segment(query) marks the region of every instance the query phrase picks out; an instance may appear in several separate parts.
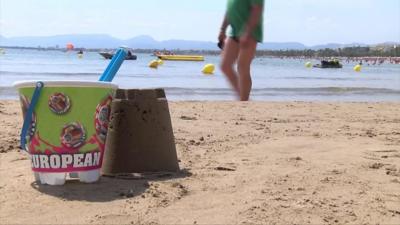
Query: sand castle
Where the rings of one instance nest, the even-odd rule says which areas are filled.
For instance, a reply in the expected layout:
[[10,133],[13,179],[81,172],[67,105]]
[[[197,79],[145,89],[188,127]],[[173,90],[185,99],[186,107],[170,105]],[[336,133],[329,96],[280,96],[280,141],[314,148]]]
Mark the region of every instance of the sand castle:
[[163,89],[137,90],[126,90],[118,89],[112,104],[111,118],[107,138],[105,156],[102,171],[104,175],[111,175],[131,173],[152,172],[169,171],[174,172],[179,170],[173,132],[169,110],[168,103]]

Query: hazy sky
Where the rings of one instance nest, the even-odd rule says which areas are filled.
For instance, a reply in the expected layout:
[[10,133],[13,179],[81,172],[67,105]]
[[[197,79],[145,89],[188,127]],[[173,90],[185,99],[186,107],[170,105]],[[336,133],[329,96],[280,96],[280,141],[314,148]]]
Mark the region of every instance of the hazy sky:
[[[215,41],[226,6],[226,0],[78,0],[0,0],[0,34],[7,37],[24,36],[44,36],[60,34],[107,34],[124,39],[144,34],[149,35],[158,40],[177,39]],[[369,44],[387,41],[395,41],[400,42],[400,0],[269,0],[265,0],[266,4],[265,13],[265,41],[272,42],[298,41],[310,45],[329,43],[333,42],[342,43],[362,42]]]

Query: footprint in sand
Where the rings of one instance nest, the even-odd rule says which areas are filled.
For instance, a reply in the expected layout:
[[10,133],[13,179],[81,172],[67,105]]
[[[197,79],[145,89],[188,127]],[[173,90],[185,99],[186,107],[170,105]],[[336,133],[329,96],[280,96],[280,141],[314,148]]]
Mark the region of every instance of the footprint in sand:
[[364,152],[364,154],[363,158],[371,160],[380,161],[378,160],[393,158],[400,158],[400,151],[398,150],[388,149],[390,150],[386,150],[368,151]]
[[390,176],[393,176],[400,177],[400,167],[398,170],[395,165],[390,165],[385,168],[386,170],[386,174]]

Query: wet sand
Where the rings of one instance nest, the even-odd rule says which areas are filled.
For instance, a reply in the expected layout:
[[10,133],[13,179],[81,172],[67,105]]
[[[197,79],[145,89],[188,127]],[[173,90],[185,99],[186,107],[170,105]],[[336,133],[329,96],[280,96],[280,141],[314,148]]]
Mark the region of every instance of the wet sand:
[[278,103],[188,102],[172,102],[170,106],[181,172],[177,174],[146,174],[128,179],[102,178],[100,182],[91,185],[72,182],[60,187],[42,186],[34,182],[27,155],[18,150],[19,131],[22,121],[18,101],[0,101],[0,223],[11,224],[186,224],[373,224],[400,224],[400,103],[302,103],[288,102]]

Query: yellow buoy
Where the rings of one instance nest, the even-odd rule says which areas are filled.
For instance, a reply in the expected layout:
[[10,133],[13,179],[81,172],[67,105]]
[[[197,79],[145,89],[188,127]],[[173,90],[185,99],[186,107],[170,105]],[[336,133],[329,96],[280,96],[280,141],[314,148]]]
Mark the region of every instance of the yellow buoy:
[[164,63],[164,61],[160,59],[158,61],[157,59],[158,65],[163,65]]
[[362,66],[361,65],[357,65],[353,68],[355,72],[361,72]]
[[153,60],[149,63],[149,67],[155,69],[157,69],[159,64],[157,60]]
[[311,68],[312,67],[312,63],[310,62],[308,62],[304,65],[308,68]]
[[202,71],[203,73],[209,75],[213,74],[215,69],[215,65],[213,64],[208,64],[206,65],[205,65]]

